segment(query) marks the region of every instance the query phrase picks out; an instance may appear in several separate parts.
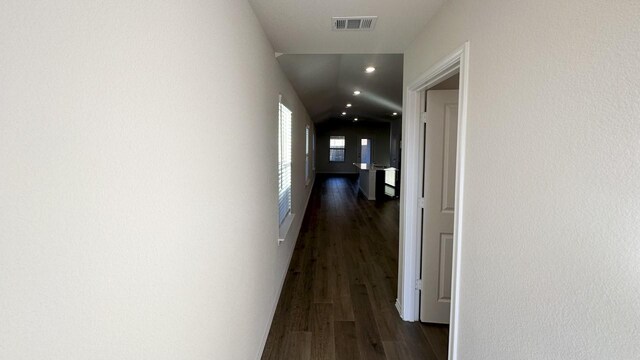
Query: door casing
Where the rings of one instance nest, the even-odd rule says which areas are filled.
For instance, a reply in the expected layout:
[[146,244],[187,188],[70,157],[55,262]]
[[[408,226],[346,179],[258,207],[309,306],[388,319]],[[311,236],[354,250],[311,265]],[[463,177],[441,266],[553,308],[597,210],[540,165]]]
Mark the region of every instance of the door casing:
[[458,71],[460,75],[459,94],[455,200],[452,272],[451,315],[449,337],[449,360],[457,359],[458,325],[460,282],[460,259],[463,241],[462,225],[463,221],[465,155],[466,141],[468,85],[469,75],[469,56],[470,42],[466,43],[419,76],[406,89],[404,119],[402,127],[403,135],[403,162],[401,181],[399,265],[398,294],[396,306],[403,320],[416,322],[419,318],[419,292],[421,244],[421,232],[420,191],[421,182],[420,165],[420,134],[422,93]]

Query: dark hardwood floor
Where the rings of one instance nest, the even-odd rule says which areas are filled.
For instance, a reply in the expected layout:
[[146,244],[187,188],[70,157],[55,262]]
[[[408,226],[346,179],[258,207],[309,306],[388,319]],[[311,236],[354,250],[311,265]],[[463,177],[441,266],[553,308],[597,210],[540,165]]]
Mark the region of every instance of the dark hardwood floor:
[[394,305],[397,289],[398,251],[398,200],[379,202],[369,201],[358,195],[355,178],[318,176],[303,223],[269,335],[262,359],[334,359],[338,360],[401,359],[447,359],[448,326],[402,322]]

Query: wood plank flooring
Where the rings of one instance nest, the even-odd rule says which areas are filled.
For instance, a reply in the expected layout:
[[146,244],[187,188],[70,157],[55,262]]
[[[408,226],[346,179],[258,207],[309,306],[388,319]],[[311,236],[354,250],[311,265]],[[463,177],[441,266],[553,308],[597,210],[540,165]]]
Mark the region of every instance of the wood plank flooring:
[[397,289],[398,251],[398,201],[369,201],[358,195],[355,178],[347,177],[324,177],[318,176],[303,223],[262,358],[266,360],[293,359],[361,360],[378,359],[398,359],[447,360],[448,326],[402,322],[394,306]]

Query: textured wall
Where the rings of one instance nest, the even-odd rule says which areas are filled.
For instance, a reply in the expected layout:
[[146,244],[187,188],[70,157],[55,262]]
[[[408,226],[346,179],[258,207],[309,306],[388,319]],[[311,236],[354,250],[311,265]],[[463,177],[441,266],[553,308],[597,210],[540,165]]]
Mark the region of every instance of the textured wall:
[[[277,65],[273,52],[249,5],[243,1],[126,1],[86,2],[65,0],[57,1],[4,1],[0,3],[0,216],[0,359],[253,359],[258,356],[299,226],[309,189],[304,186],[304,125],[311,124],[303,107]],[[277,194],[277,113],[279,92],[293,104],[294,213],[300,214],[287,241],[278,247]]]
[[471,41],[465,199],[461,271],[459,359],[637,359],[640,353],[640,160],[640,2],[636,1],[495,1],[449,0],[405,53],[405,86],[454,49]]

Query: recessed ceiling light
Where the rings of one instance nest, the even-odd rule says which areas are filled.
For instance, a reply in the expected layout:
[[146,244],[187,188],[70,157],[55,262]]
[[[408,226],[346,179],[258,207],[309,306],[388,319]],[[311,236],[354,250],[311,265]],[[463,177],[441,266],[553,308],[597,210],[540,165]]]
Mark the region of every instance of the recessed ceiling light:
[[376,70],[375,67],[370,66],[366,68],[365,71],[367,73],[371,73],[375,71]]
[[346,112],[342,112],[342,115],[346,115]]
[[393,116],[397,116],[399,114],[397,112],[393,112],[392,114]]
[[356,96],[360,95],[361,92],[358,90],[356,90],[352,93]]
[[347,103],[346,106],[348,108],[349,108],[353,105],[351,103]]
[[354,118],[354,121],[358,121],[358,118]]

